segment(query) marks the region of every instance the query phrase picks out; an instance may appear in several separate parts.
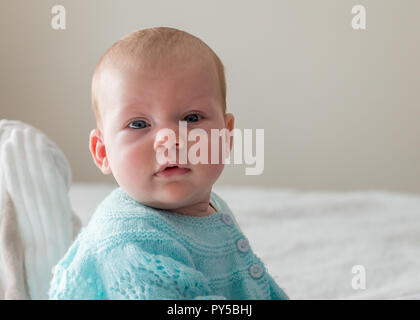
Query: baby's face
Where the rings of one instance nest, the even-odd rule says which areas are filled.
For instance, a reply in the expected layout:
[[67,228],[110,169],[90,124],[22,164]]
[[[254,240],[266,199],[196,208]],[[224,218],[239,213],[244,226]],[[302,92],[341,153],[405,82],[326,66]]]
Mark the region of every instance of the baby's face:
[[[154,207],[182,211],[183,208],[190,208],[197,204],[208,203],[211,188],[220,175],[224,166],[222,162],[222,137],[219,138],[219,164],[211,164],[211,145],[216,142],[211,140],[210,130],[226,128],[232,131],[234,119],[231,114],[224,114],[222,110],[222,101],[219,83],[215,67],[198,61],[187,61],[187,62],[167,64],[159,69],[128,68],[124,70],[107,71],[101,80],[101,111],[103,130],[93,129],[90,139],[91,152],[98,167],[106,174],[112,173],[118,184],[134,199],[144,204]],[[179,145],[175,145],[177,163],[180,163],[179,154],[183,147],[188,149],[197,142],[189,140],[186,146],[179,139],[179,121],[187,121],[187,132],[195,128],[202,128],[209,136],[208,150],[208,164],[191,164],[189,158],[183,166],[187,168],[183,174],[164,177],[156,174],[162,164],[158,162],[156,155],[159,146],[167,140],[157,133],[162,129],[171,129],[175,134]]]

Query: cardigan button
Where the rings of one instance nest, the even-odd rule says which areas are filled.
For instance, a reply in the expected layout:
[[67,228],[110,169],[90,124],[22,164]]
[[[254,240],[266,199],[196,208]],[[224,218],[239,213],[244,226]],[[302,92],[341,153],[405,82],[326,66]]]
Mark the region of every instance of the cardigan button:
[[261,266],[257,264],[250,266],[249,271],[251,276],[256,279],[261,277],[263,273],[263,270]]
[[228,225],[232,225],[233,222],[232,219],[229,214],[224,214],[226,213],[222,214],[222,219],[224,222],[225,223]]
[[237,241],[237,247],[239,251],[243,252],[247,252],[249,249],[249,245],[247,239],[243,238]]

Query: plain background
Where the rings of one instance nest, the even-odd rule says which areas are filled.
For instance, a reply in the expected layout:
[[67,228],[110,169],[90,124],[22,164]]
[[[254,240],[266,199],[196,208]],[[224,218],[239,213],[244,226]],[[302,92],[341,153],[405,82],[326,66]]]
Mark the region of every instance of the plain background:
[[[39,1],[1,0],[0,5],[0,71],[0,118],[21,120],[41,129],[61,147],[71,163],[74,182],[114,182],[112,176],[103,176],[93,163],[88,147],[88,136],[95,123],[90,104],[90,83],[94,67],[107,48],[124,35],[138,29],[156,26],[176,27],[196,35],[213,48],[225,64],[228,89],[228,111],[234,113],[236,128],[265,129],[265,169],[261,176],[245,176],[245,165],[227,166],[217,185],[252,185],[270,187],[305,189],[346,190],[384,189],[405,192],[420,193],[420,87],[420,0],[397,1],[393,0],[362,1],[334,0],[310,1],[246,0],[214,1],[181,0],[127,1],[81,0]],[[51,25],[51,7],[61,3],[66,9],[66,30],[52,30]],[[365,6],[367,13],[367,30],[353,30],[351,7],[358,4]]]

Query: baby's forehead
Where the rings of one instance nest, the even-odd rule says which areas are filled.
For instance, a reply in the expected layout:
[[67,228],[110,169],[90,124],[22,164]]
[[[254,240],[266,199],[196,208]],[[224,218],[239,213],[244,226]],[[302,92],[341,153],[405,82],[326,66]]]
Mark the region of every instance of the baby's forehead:
[[[119,97],[126,97],[125,92],[133,92],[137,90],[137,82],[132,80],[137,80],[144,81],[148,78],[153,79],[157,78],[164,79],[168,76],[176,75],[181,77],[189,70],[194,77],[188,79],[190,86],[182,86],[183,81],[179,81],[182,91],[187,90],[191,87],[191,91],[203,91],[207,90],[212,92],[212,96],[221,95],[221,99],[223,99],[218,71],[216,63],[212,57],[198,52],[193,52],[186,55],[166,55],[163,57],[154,56],[150,57],[145,56],[135,57],[130,57],[126,55],[115,55],[104,62],[101,68],[98,95],[99,105],[109,104],[109,99],[113,100],[113,90],[108,87],[111,82],[114,89],[118,87]],[[194,81],[195,72],[207,75],[208,80],[204,83],[210,83],[208,86],[199,81]],[[105,106],[108,111],[119,107],[113,104]],[[100,108],[99,113],[106,109]],[[145,79],[140,76],[145,74]],[[155,82],[158,87],[160,82]],[[199,82],[202,86],[197,86]],[[139,89],[138,91],[147,91]],[[133,89],[131,91],[127,88]]]
[[171,72],[177,68],[191,68],[212,71],[216,71],[216,64],[212,58],[197,54],[191,54],[183,56],[168,56],[163,58],[149,57],[143,57],[120,59],[115,63],[111,63],[104,71],[109,70],[121,73],[134,71],[152,74],[163,74]]
[[152,59],[136,58],[121,60],[116,63],[107,63],[101,71],[101,79],[102,84],[109,84],[109,82],[116,80],[119,86],[130,86],[132,80],[166,80],[170,76],[176,76],[176,78],[184,80],[182,76],[187,75],[193,79],[192,84],[194,84],[194,78],[204,77],[212,80],[211,83],[218,85],[218,72],[214,61],[198,56],[189,56],[187,57],[168,57],[164,59]]
[[[106,90],[101,90],[104,99],[119,99],[118,102],[124,101],[118,104],[112,104],[108,107],[114,108],[121,107],[121,105],[130,105],[132,100],[143,100],[147,101],[149,97],[148,90],[159,94],[164,91],[161,81],[169,82],[173,75],[175,80],[169,86],[178,88],[178,91],[172,91],[174,102],[178,96],[182,99],[197,100],[206,96],[213,96],[218,95],[219,85],[216,70],[211,70],[214,66],[204,61],[179,61],[175,60],[162,62],[158,65],[144,65],[140,63],[118,67],[113,66],[104,71],[102,77],[102,84],[106,84]],[[184,73],[189,75],[184,79]]]

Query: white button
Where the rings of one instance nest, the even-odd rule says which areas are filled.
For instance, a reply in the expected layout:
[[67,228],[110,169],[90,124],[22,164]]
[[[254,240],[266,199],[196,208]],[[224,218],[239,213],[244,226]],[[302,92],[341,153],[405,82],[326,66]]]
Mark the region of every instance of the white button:
[[237,241],[237,247],[239,251],[243,252],[247,252],[249,248],[249,245],[247,239],[243,238]]
[[254,278],[258,278],[262,276],[263,272],[263,270],[261,266],[257,264],[254,264],[256,265],[251,266],[249,270],[252,277]]
[[222,214],[222,220],[228,225],[232,225],[233,222],[231,217],[229,216],[231,215],[226,214]]

